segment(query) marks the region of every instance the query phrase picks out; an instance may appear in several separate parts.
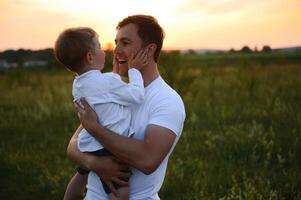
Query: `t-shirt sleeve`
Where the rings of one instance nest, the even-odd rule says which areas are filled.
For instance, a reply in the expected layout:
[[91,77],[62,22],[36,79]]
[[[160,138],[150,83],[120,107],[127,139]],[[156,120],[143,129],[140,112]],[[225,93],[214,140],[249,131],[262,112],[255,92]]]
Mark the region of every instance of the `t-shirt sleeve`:
[[144,86],[143,79],[141,74],[138,70],[133,68],[128,71],[129,79],[129,83],[126,83],[122,81],[119,75],[111,73],[111,78],[109,84],[109,98],[114,102],[123,105],[128,106],[134,104],[139,104],[143,102],[144,98]]
[[181,100],[179,99],[170,99],[166,98],[166,99],[160,102],[160,104],[154,106],[150,113],[150,119],[148,124],[151,124],[160,126],[169,129],[175,134],[179,136],[182,131],[185,118],[185,111],[184,106]]

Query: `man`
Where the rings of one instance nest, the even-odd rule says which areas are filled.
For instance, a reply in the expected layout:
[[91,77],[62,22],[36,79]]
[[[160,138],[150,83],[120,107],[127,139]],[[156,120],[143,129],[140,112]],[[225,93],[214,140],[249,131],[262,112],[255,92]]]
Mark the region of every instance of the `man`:
[[86,101],[82,99],[83,108],[79,105],[76,106],[83,127],[97,139],[107,149],[118,158],[108,157],[99,157],[79,152],[76,145],[76,139],[81,127],[77,130],[72,138],[68,147],[68,156],[77,163],[92,171],[89,175],[87,189],[86,199],[107,199],[106,195],[103,191],[99,191],[101,184],[97,175],[101,177],[103,181],[107,183],[111,190],[116,192],[112,183],[114,182],[121,185],[126,183],[121,179],[130,175],[123,171],[127,168],[123,163],[131,167],[130,186],[130,199],[135,200],[149,199],[154,200],[160,199],[158,193],[162,185],[166,171],[168,159],[178,140],[181,134],[185,117],[185,111],[183,103],[180,96],[171,88],[166,84],[159,74],[157,63],[162,46],[164,35],[163,30],[154,17],[143,15],[133,15],[122,20],[117,27],[117,34],[115,40],[116,46],[114,51],[115,55],[115,61],[118,65],[120,75],[126,75],[128,70],[127,62],[131,55],[136,53],[143,48],[148,52],[148,64],[140,70],[143,77],[145,90],[145,101],[140,105],[132,108],[133,113],[131,125],[134,129],[135,133],[133,137],[129,138],[118,135],[97,123],[97,116]]

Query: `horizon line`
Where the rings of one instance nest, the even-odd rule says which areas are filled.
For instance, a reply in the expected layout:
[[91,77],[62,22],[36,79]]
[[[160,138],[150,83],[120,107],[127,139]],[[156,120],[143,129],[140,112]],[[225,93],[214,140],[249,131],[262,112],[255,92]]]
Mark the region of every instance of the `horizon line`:
[[[259,46],[255,45],[256,46],[244,45],[239,48],[232,48],[234,47],[226,48],[189,48],[190,47],[184,48],[180,48],[166,47],[162,48],[162,51],[179,51],[192,50],[197,51],[201,50],[214,51],[228,51],[232,49],[237,50],[239,50],[244,47],[247,46],[252,50],[256,48],[261,49],[265,46],[270,46],[272,50],[273,49],[281,49],[292,48],[296,48],[300,47],[301,49],[301,44],[292,46],[288,46],[274,47],[268,44],[267,45],[263,45]],[[20,47],[22,48],[12,48],[0,49],[1,54],[3,52],[13,50],[11,51],[25,50],[38,51],[48,49],[53,49],[53,47],[37,48],[26,48]],[[109,49],[104,49],[104,51],[107,51]],[[257,48],[260,47],[262,48]]]

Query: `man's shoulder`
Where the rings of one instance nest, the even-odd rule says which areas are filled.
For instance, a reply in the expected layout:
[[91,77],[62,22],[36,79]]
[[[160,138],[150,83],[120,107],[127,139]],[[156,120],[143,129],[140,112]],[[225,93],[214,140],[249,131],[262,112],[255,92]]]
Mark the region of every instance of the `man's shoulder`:
[[172,88],[165,82],[162,82],[157,85],[159,87],[152,93],[152,99],[149,106],[149,124],[153,124],[172,130],[176,135],[180,135],[182,131],[183,124],[186,116],[184,104],[180,95]]
[[151,110],[156,111],[161,110],[165,110],[170,112],[171,113],[175,110],[180,111],[180,110],[184,113],[185,113],[185,109],[183,101],[180,95],[162,79],[162,81],[156,85],[157,87],[153,90],[151,95],[149,97],[149,102]]
[[157,86],[156,90],[154,94],[155,97],[154,100],[161,101],[171,101],[175,103],[183,103],[181,96],[179,95],[175,89],[174,89],[169,85],[168,85],[162,78],[160,82]]

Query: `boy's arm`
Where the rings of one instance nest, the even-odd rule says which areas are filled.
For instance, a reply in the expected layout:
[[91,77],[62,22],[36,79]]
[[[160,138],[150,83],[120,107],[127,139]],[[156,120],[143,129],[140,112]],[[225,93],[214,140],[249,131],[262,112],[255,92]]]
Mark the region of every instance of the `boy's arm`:
[[64,200],[78,200],[82,199],[86,187],[88,175],[82,175],[78,173],[76,173],[72,178],[68,184],[66,191],[64,195]]
[[110,79],[110,86],[108,91],[109,99],[113,102],[126,106],[129,106],[135,104],[139,104],[143,102],[144,98],[144,88],[143,79],[141,74],[139,70],[132,68],[134,69],[129,69],[128,72],[129,83],[127,83],[121,80],[120,76],[116,74],[113,75],[112,79]]
[[[118,103],[122,105],[128,106],[134,104],[141,104],[144,99],[144,84],[142,76],[139,70],[147,64],[147,55],[145,51],[141,50],[135,57],[132,54],[128,61],[128,65],[129,69],[128,72],[129,82],[128,84],[122,81],[119,75],[115,73],[112,74],[113,77],[112,77],[109,90],[109,96],[112,100],[113,102]],[[113,69],[114,71],[114,66]]]

